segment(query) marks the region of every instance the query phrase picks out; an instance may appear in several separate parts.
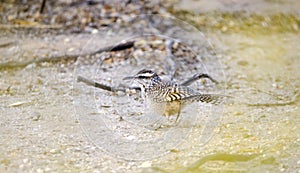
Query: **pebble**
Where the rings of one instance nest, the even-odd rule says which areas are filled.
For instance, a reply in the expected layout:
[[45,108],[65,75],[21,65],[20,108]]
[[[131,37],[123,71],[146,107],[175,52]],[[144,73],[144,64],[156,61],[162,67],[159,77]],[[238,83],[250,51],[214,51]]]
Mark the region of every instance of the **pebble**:
[[40,120],[42,116],[41,117],[41,113],[37,112],[33,112],[31,118],[33,121],[39,121]]
[[143,162],[140,166],[141,168],[145,168],[150,167],[152,166],[152,162],[150,161],[147,161]]

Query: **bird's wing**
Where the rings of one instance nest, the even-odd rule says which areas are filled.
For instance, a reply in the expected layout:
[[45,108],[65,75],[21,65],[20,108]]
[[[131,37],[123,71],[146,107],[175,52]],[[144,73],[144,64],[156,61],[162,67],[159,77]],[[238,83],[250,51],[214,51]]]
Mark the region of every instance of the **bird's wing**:
[[182,100],[186,98],[190,97],[197,94],[198,92],[188,87],[184,86],[171,86],[163,89],[163,90],[160,94],[160,95],[156,101],[159,102],[170,102],[178,100]]
[[224,102],[225,102],[226,98],[230,97],[229,96],[214,94],[195,94],[197,95],[193,95],[185,98],[182,100],[189,102],[196,102],[194,101],[199,102],[208,103],[216,105],[220,104]]
[[175,84],[171,85],[170,85],[160,88],[159,92],[156,93],[155,101],[158,102],[170,102],[174,101],[193,102],[200,102],[214,104],[216,105],[224,102],[229,96],[222,95],[216,94],[203,94],[196,91],[189,87]]

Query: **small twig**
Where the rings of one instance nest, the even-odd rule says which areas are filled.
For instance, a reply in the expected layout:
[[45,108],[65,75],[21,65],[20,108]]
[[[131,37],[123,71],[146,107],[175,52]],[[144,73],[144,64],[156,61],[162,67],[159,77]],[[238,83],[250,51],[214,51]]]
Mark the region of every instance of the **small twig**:
[[40,14],[42,14],[45,6],[46,0],[43,0],[40,8]]
[[196,74],[192,77],[186,81],[185,80],[182,84],[181,82],[181,85],[187,86],[199,79],[203,78],[207,78],[211,80],[213,82],[217,84],[218,84],[218,81],[217,81],[211,77],[207,74],[198,73],[200,74]]
[[63,60],[71,60],[76,59],[80,56],[91,56],[99,53],[113,51],[119,51],[130,48],[134,46],[134,41],[130,41],[128,42],[124,42],[114,46],[108,46],[100,49],[96,51],[91,53],[87,53],[83,55],[78,54],[70,55],[63,55],[48,57],[37,59],[27,61],[23,62],[12,62],[0,63],[0,70],[6,68],[19,68],[24,67],[30,64],[36,63],[49,62],[55,62]]
[[78,76],[77,79],[78,82],[82,82],[88,85],[96,87],[107,91],[113,92],[122,91],[120,92],[125,92],[127,91],[123,88],[116,88],[112,87],[102,84],[99,83],[88,79],[81,76]]
[[14,42],[8,42],[0,44],[0,48],[3,48],[8,47],[14,44]]
[[128,49],[134,46],[134,41],[130,41],[126,42],[123,42],[119,44],[105,47],[98,50],[92,53],[88,54],[89,55],[93,55],[104,52],[110,52],[119,51],[123,50]]
[[136,87],[122,88],[113,87],[102,84],[99,83],[83,77],[82,76],[78,76],[77,79],[78,82],[82,82],[90,86],[94,86],[94,87],[102,89],[108,91],[112,92],[116,92],[120,91],[125,93],[129,90],[133,90],[140,91],[140,88]]

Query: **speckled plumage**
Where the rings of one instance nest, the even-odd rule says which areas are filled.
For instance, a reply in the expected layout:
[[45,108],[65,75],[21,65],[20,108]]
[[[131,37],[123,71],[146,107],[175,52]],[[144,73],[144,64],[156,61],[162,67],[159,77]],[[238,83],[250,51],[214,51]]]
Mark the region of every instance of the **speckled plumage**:
[[[181,108],[183,104],[190,102],[195,102],[195,101],[214,104],[218,104],[222,102],[224,97],[219,95],[209,94],[203,94],[198,92],[187,86],[180,85],[175,83],[171,81],[165,81],[160,78],[156,73],[150,70],[142,70],[134,76],[129,78],[135,79],[139,84],[141,88],[142,94],[148,100],[155,103],[152,105],[164,105],[164,112],[163,114],[167,116],[177,113],[177,119],[180,114]],[[175,103],[176,105],[171,111],[168,107],[172,104],[170,103]],[[176,111],[172,110],[177,109]],[[170,106],[173,107],[175,106]]]

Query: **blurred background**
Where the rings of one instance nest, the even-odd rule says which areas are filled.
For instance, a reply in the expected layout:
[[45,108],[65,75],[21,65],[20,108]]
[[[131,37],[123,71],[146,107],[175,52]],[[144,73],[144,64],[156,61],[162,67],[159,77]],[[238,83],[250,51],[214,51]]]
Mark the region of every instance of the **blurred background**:
[[[183,0],[126,1],[60,0],[56,1],[44,0],[1,0],[0,5],[0,78],[0,172],[227,172],[300,172],[300,119],[299,115],[300,61],[300,2],[296,0]],[[119,148],[112,148],[112,153],[98,146],[85,130],[83,113],[92,119],[104,112],[117,115],[119,110],[114,106],[111,96],[118,98],[118,94],[108,93],[97,95],[94,87],[76,83],[78,74],[109,85],[118,85],[124,74],[133,74],[137,67],[146,64],[154,68],[162,75],[168,75],[167,69],[172,69],[173,64],[162,65],[164,61],[160,57],[167,57],[169,49],[178,59],[174,62],[177,67],[176,75],[179,81],[199,71],[208,73],[220,82],[222,93],[232,96],[235,100],[233,104],[225,104],[222,108],[222,116],[206,121],[207,125],[214,124],[209,139],[204,143],[199,143],[197,136],[203,135],[201,122],[190,132],[190,136],[183,139],[179,145],[169,148],[162,156],[134,161],[115,158]],[[133,41],[132,45],[123,47],[117,51],[112,51],[113,47],[125,41]],[[177,40],[168,50],[167,40]],[[145,14],[161,17],[144,17]],[[120,69],[120,64],[130,68]],[[134,132],[141,135],[143,130]],[[129,148],[133,145],[123,144]],[[91,104],[96,100],[99,104]],[[145,32],[151,36],[145,37]]]

